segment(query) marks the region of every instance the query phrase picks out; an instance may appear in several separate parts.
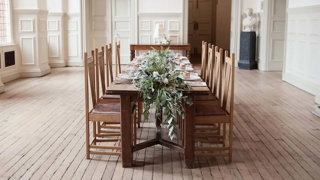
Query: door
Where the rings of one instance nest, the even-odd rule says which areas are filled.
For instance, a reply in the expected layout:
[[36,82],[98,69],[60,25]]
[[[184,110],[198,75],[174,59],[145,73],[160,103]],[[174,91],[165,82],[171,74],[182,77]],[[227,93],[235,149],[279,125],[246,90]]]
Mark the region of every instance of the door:
[[213,7],[212,0],[189,0],[189,4],[188,33],[188,42],[191,43],[192,49],[191,54],[194,55],[200,55],[201,53],[201,45],[203,40],[209,42],[211,42],[212,36],[212,9]]
[[[130,61],[130,44],[133,43],[134,37],[134,32],[132,15],[134,4],[135,1],[129,0],[112,0],[112,18],[113,30],[112,34],[113,40],[113,50],[115,50],[114,45],[115,47],[115,42],[116,42],[120,41],[121,47],[120,52],[121,64],[128,64]],[[115,54],[115,51],[112,53]]]
[[268,6],[268,28],[267,33],[268,31],[267,45],[268,43],[267,58],[268,61],[267,66],[267,70],[272,71],[281,71],[282,69],[284,54],[284,45],[285,33],[286,11],[286,1],[284,0],[270,0]]

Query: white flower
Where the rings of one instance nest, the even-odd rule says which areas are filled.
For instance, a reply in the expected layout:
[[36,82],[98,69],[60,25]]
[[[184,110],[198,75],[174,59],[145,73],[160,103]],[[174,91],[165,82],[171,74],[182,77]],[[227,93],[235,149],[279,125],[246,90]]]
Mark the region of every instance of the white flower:
[[156,71],[153,72],[153,77],[156,77],[160,74]]
[[164,84],[168,84],[169,82],[170,81],[166,78],[164,78],[163,81]]

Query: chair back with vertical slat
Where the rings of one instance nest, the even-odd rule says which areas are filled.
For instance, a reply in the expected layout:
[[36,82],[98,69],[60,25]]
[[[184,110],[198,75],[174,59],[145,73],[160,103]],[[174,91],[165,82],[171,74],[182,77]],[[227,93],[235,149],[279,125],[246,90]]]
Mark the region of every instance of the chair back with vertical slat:
[[214,93],[219,100],[221,100],[222,92],[221,87],[222,89],[222,74],[223,56],[223,49],[217,46],[216,45],[215,50],[214,69],[213,67],[214,74],[213,85],[213,89],[212,93]]
[[90,88],[91,95],[91,99],[93,107],[97,104],[96,85],[96,75],[95,66],[94,51],[91,52],[91,58],[90,56],[89,58],[87,53],[84,54],[84,60],[85,78],[85,93],[86,109],[86,113],[90,112],[89,111],[89,90]]
[[210,78],[212,67],[213,59],[213,55],[214,51],[211,44],[209,42],[208,47],[208,53],[207,51],[208,55],[207,54],[208,59],[207,64],[205,72],[205,79],[204,79],[208,86],[209,86],[211,77]]
[[201,78],[204,79],[205,79],[206,72],[206,68],[208,60],[208,43],[204,41],[202,41],[202,47],[201,62]]
[[[223,109],[231,114],[233,114],[234,95],[234,80],[235,74],[234,76],[235,66],[235,56],[233,53],[230,58],[229,55],[228,51],[225,51],[225,60],[223,70],[224,77],[223,86],[223,96],[222,107]],[[229,103],[229,107],[227,110],[228,101]]]
[[209,44],[208,47],[208,66],[206,72],[208,77],[206,82],[208,87],[209,87],[210,91],[214,90],[213,89],[213,78],[214,70],[213,72],[214,62],[215,50],[214,45]]
[[[100,81],[102,93],[103,95],[106,91],[106,78],[105,63],[106,63],[105,60],[104,51],[104,47],[101,47],[101,51],[99,52],[97,48],[96,51],[96,57],[98,64],[100,75]],[[99,79],[99,76],[98,77]]]
[[118,73],[121,73],[121,69],[120,54],[120,41],[118,42],[116,42],[116,69],[115,67],[116,71],[116,77],[118,77]]
[[112,45],[111,43],[108,45],[106,45],[106,67],[107,71],[106,69],[107,73],[107,88],[114,80],[113,74],[112,63]]

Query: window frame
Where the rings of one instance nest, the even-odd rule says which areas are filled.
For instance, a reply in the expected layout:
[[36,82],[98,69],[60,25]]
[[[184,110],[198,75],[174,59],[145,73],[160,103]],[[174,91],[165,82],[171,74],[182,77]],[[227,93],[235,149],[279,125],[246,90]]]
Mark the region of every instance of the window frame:
[[9,26],[9,32],[8,41],[4,43],[1,43],[0,41],[0,47],[11,45],[14,45],[15,44],[13,34],[13,15],[12,0],[8,0],[9,14],[8,12],[9,17],[8,20],[9,18],[9,23],[8,28]]

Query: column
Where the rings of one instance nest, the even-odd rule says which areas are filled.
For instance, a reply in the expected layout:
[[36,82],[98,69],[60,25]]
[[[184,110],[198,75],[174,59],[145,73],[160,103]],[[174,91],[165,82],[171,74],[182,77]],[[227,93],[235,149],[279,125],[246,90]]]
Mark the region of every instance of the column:
[[37,77],[45,75],[50,73],[50,69],[48,60],[47,25],[47,18],[46,1],[42,0],[15,0],[13,4],[14,13],[15,35],[15,40],[18,45],[19,43],[21,54],[21,62],[20,71],[22,77]]

